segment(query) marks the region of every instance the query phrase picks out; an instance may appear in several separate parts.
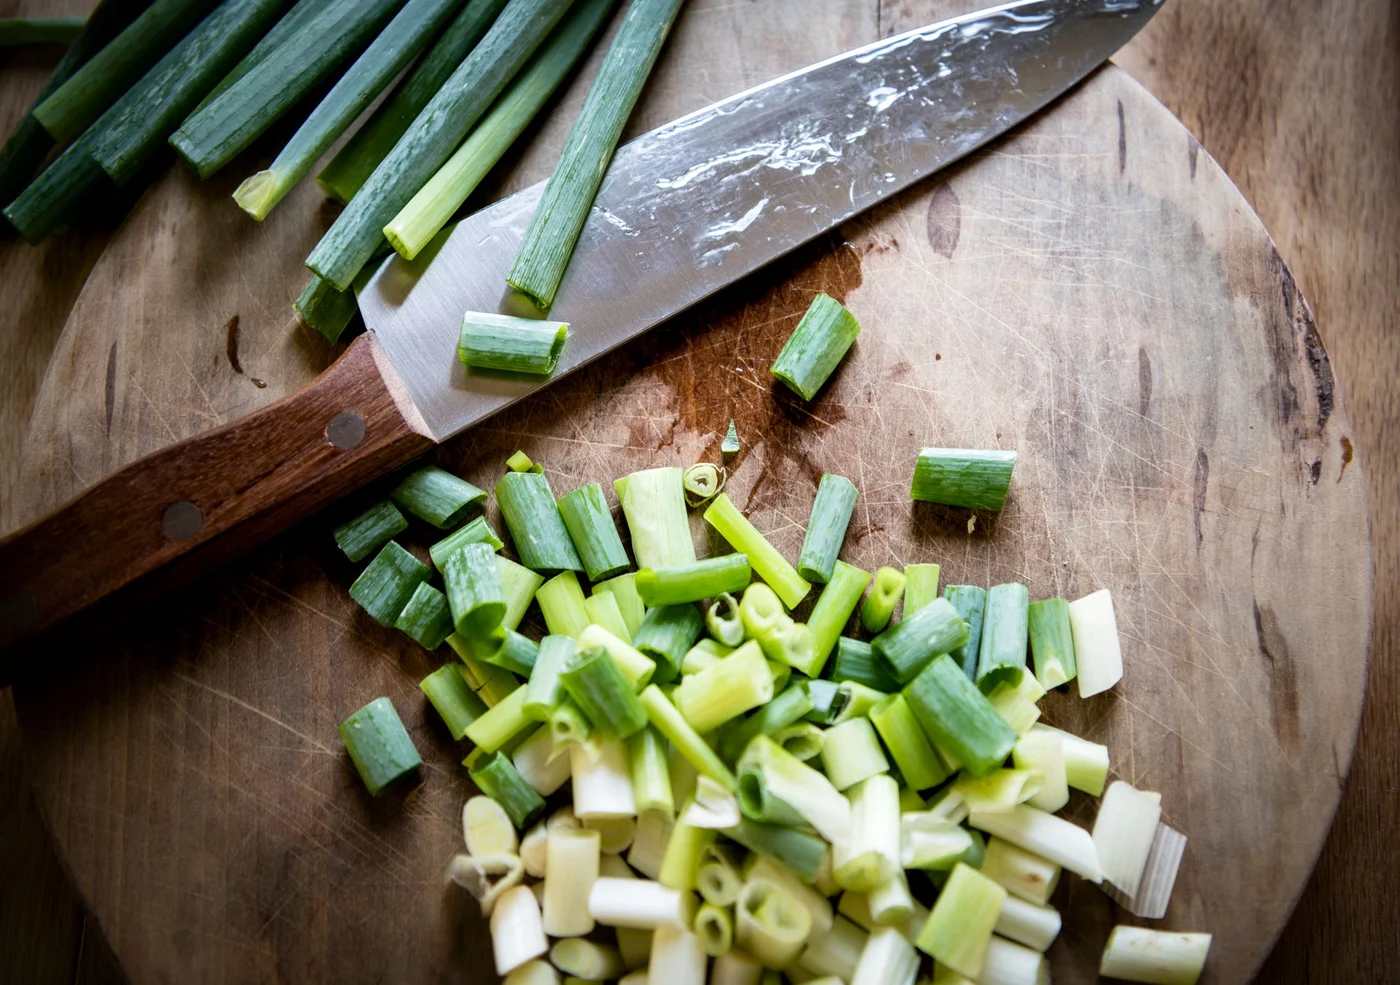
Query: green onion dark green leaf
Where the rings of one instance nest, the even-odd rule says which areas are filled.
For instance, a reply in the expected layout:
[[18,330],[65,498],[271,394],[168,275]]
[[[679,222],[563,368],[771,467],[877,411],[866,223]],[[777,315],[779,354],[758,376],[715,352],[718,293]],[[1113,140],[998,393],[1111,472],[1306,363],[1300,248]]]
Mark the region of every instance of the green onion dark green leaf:
[[950,585],[945,588],[944,597],[957,611],[968,627],[968,637],[965,643],[949,651],[954,659],[963,669],[969,680],[975,679],[986,606],[986,591],[978,586]]
[[536,721],[547,721],[566,693],[559,674],[575,652],[575,642],[570,636],[546,635],[540,642],[537,656],[529,677],[523,711],[526,716]]
[[722,594],[741,591],[750,583],[752,575],[748,557],[743,554],[731,554],[697,561],[691,564],[653,568],[642,568],[637,572],[636,587],[644,603],[649,606],[666,606],[712,598]]
[[405,511],[441,529],[449,529],[459,524],[467,512],[483,503],[487,496],[487,492],[437,466],[426,466],[408,473],[390,493],[391,499]]
[[1016,458],[1015,451],[943,449],[939,448],[925,448],[920,451],[915,467],[911,490],[911,499],[959,507],[996,511],[1003,509]]
[[558,500],[559,511],[582,562],[588,579],[594,582],[602,581],[624,573],[631,565],[622,543],[600,484],[595,483],[575,489]]
[[885,663],[894,679],[902,683],[912,680],[937,654],[946,653],[966,642],[969,630],[955,608],[946,600],[940,599],[922,608],[872,640],[872,648],[877,657]]
[[1076,678],[1077,669],[1070,622],[1068,601],[1061,599],[1047,599],[1031,603],[1028,608],[1028,627],[1030,648],[1033,656],[1036,678],[1044,689],[1049,690]]
[[78,37],[86,24],[86,19],[79,17],[0,18],[0,47],[13,47],[46,44],[69,44]]
[[946,653],[931,662],[902,690],[905,699],[924,730],[939,746],[948,750],[972,777],[983,777],[1000,767],[1009,756],[1017,736],[982,693],[964,674],[952,657]]
[[984,694],[990,694],[998,684],[1004,683],[1014,688],[1018,685],[1025,670],[1028,635],[1028,612],[1029,598],[1027,586],[1017,583],[995,585],[988,590],[975,681]]
[[472,368],[537,375],[549,375],[554,371],[566,343],[569,326],[563,322],[545,321],[491,313],[467,312],[463,319],[459,340],[458,354],[460,361]]
[[392,627],[419,585],[429,579],[432,569],[418,561],[412,554],[391,540],[380,551],[349,589],[350,596],[364,608],[375,621],[386,627]]
[[547,479],[542,473],[524,472],[509,472],[500,478],[495,491],[502,515],[523,565],[537,571],[583,570],[583,564],[576,551]]
[[371,796],[377,796],[392,784],[417,770],[422,760],[388,697],[379,697],[364,706],[340,724],[339,731],[347,751]]
[[604,736],[626,739],[644,728],[648,721],[647,714],[633,689],[606,651],[599,646],[575,654],[558,674],[564,688],[592,723],[597,731]]
[[648,610],[633,639],[634,648],[656,661],[655,682],[663,684],[678,678],[685,654],[701,635],[704,627],[704,618],[693,604],[683,603],[652,608]]
[[427,649],[432,650],[440,646],[453,631],[453,622],[446,595],[425,582],[419,584],[396,620],[395,626]]
[[798,574],[812,583],[827,583],[843,542],[858,495],[855,486],[844,476],[827,473],[822,476],[809,520],[797,566]]
[[733,454],[737,454],[740,450],[741,444],[735,421],[731,420],[725,435],[721,443],[721,452],[726,455]]
[[478,761],[469,771],[469,777],[482,793],[496,801],[503,808],[516,828],[523,830],[544,810],[545,803],[538,793],[522,778],[509,758],[498,750]]
[[485,638],[501,626],[507,609],[496,554],[487,543],[466,544],[446,560],[442,574],[456,632],[465,637]]
[[810,401],[835,370],[860,333],[859,323],[845,307],[828,295],[821,293],[815,299],[785,344],[771,368],[772,374],[805,400]]
[[469,543],[485,543],[495,551],[499,551],[503,546],[503,542],[484,516],[479,516],[428,548],[434,566],[441,571],[448,557]]
[[332,345],[336,344],[358,311],[357,302],[350,291],[340,291],[318,276],[313,274],[306,287],[293,305],[303,321]]
[[841,637],[838,641],[835,659],[830,677],[834,682],[855,681],[875,690],[890,693],[898,690],[899,686],[882,662],[875,658],[870,644],[847,637]]
[[515,630],[502,627],[501,631],[503,635],[500,645],[486,654],[484,658],[488,663],[524,677],[529,678],[538,659],[539,645]]
[[336,543],[350,561],[358,562],[377,550],[407,528],[408,522],[391,500],[383,500],[371,506],[359,515],[335,528],[333,534]]
[[436,710],[454,739],[461,741],[470,725],[487,710],[486,704],[468,685],[456,665],[449,664],[423,679],[419,686]]

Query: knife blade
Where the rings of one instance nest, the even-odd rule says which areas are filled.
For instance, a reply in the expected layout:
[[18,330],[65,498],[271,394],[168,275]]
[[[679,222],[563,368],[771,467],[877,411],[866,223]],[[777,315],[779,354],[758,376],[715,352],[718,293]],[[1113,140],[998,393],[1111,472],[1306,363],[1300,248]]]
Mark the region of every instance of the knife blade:
[[411,262],[392,257],[377,270],[358,298],[368,328],[322,376],[281,402],[125,466],[42,520],[0,542],[0,687],[54,659],[38,636],[96,605],[117,616],[263,540],[825,232],[1003,134],[1073,87],[1133,36],[1155,13],[1163,0],[1016,0],[875,42],[722,101],[650,132],[619,149],[590,214],[551,315],[571,323],[570,339],[556,375],[538,383],[468,373],[455,357],[459,321],[467,310],[512,312],[517,302],[504,290],[506,272],[545,183],[537,184],[464,219]]

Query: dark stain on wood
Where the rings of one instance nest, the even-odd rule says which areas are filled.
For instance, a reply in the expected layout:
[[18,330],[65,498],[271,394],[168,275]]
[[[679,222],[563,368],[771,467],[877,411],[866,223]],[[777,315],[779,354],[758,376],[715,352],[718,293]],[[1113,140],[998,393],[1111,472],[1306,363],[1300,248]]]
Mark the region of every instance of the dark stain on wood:
[[934,250],[946,258],[951,259],[960,237],[961,225],[961,212],[959,198],[949,183],[945,181],[937,186],[929,202],[927,213],[927,237]]
[[1117,104],[1118,138],[1118,159],[1120,174],[1124,173],[1126,169],[1127,146],[1126,141],[1125,111],[1122,101],[1118,99]]
[[1316,485],[1320,479],[1322,463],[1320,459],[1313,461],[1309,469],[1310,479],[1310,484]]
[[104,400],[106,433],[110,435],[114,411],[118,341],[114,340],[109,350],[106,368]]
[[1354,457],[1354,450],[1350,438],[1344,435],[1339,438],[1341,449],[1341,465],[1338,477],[1337,482],[1340,483],[1344,475],[1346,468],[1352,461]]
[[1194,528],[1198,547],[1203,542],[1202,518],[1205,508],[1209,476],[1209,458],[1204,448],[1198,446],[1193,476]]
[[1271,607],[1259,603],[1256,598],[1253,609],[1254,621],[1259,650],[1262,656],[1269,664],[1271,681],[1271,723],[1274,733],[1290,754],[1296,750],[1299,739],[1298,702],[1296,669],[1289,646],[1278,625],[1277,618]]
[[1150,359],[1144,346],[1140,346],[1138,350],[1139,413],[1143,417],[1147,417],[1153,392],[1152,369]]
[[225,326],[226,346],[226,357],[233,371],[242,376],[243,372],[239,357],[239,338],[240,318],[236,313],[228,319]]

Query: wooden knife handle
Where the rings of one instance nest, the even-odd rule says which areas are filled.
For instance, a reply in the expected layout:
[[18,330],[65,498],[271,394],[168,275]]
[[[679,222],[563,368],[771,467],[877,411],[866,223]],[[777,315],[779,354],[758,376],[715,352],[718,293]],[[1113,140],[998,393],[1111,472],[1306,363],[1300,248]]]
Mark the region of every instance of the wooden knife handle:
[[303,389],[260,411],[150,455],[109,476],[49,516],[0,542],[0,687],[33,662],[17,651],[37,648],[13,646],[124,588],[122,599],[178,583],[269,538],[341,496],[425,452],[434,442],[401,411],[392,391],[397,379],[368,333],[358,338],[334,364]]

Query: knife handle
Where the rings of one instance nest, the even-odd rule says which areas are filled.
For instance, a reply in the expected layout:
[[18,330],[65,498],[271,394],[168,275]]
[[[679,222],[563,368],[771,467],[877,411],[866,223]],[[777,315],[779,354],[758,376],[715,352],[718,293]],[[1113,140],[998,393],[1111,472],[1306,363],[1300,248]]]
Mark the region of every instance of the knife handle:
[[0,542],[0,687],[34,662],[12,644],[50,628],[122,589],[120,600],[160,591],[258,544],[361,485],[413,459],[434,445],[406,399],[407,418],[393,396],[397,380],[372,335],[358,337],[338,360],[306,387],[255,413],[156,452],[112,474],[47,517]]

